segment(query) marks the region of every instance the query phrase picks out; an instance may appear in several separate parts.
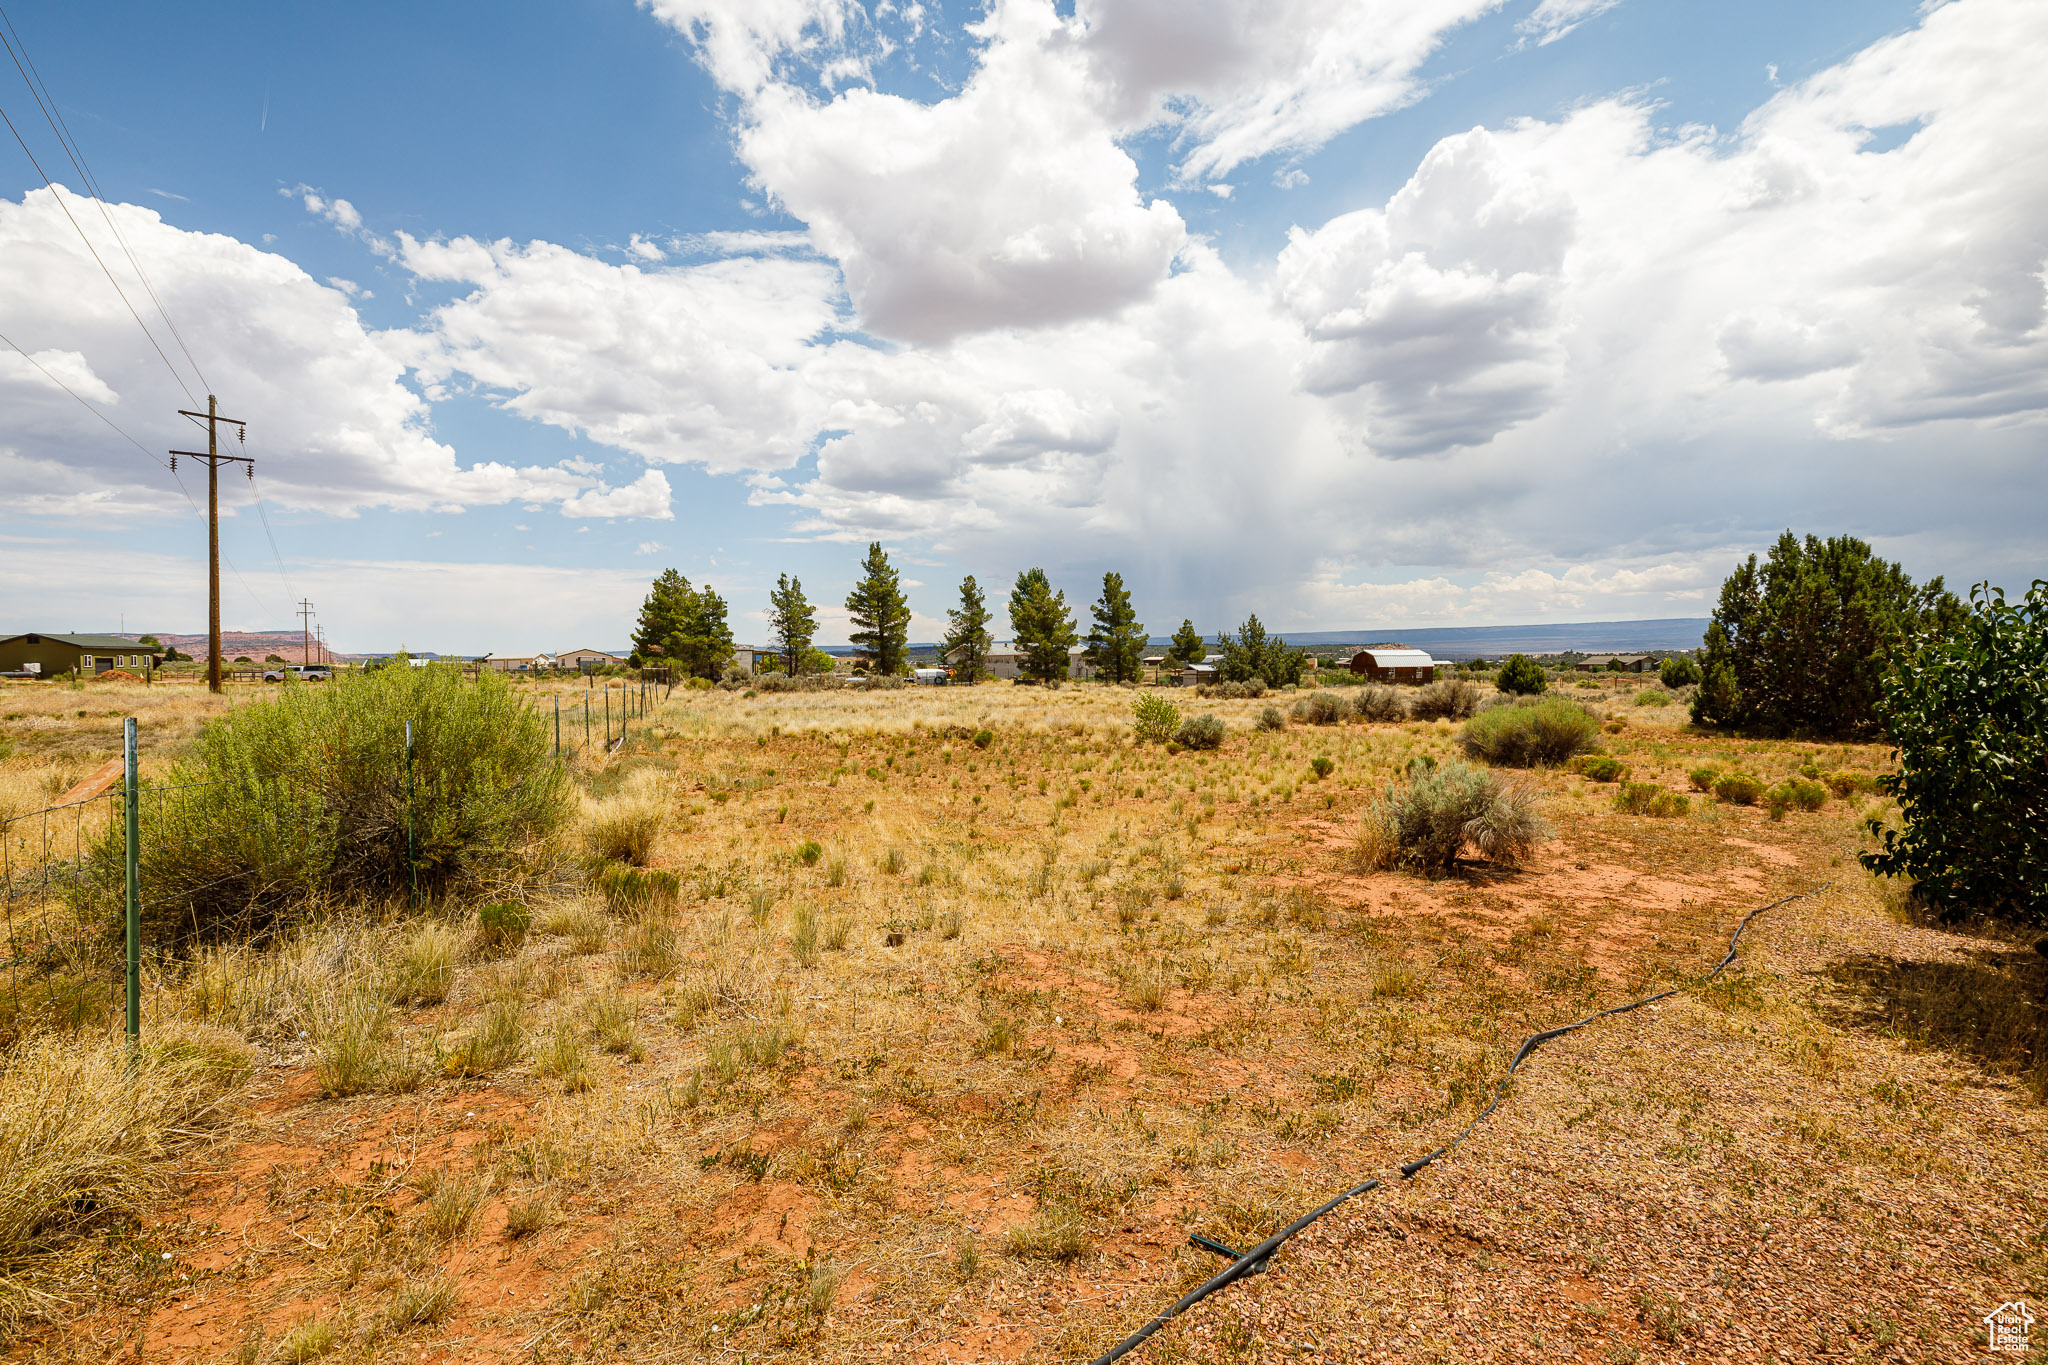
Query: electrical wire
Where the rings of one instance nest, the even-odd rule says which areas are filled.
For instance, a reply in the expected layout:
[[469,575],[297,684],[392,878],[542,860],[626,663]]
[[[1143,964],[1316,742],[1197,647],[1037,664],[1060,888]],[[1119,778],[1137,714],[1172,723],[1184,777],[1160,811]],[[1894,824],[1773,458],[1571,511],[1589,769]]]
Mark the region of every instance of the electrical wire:
[[116,424],[88,400],[73,390],[44,366],[31,354],[4,334],[0,332],[0,341],[4,341],[53,383],[80,403],[145,456],[175,475],[175,471],[168,462],[145,447]]
[[208,391],[212,388],[146,273],[114,221],[98,183],[59,108],[4,7],[0,5],[0,23],[4,23],[7,32],[0,35],[0,46],[5,46],[51,128],[100,211],[102,217],[194,373]]
[[95,260],[179,386],[196,405],[198,399],[156,339],[71,211],[58,188],[43,169],[24,139],[4,110],[0,107],[0,122],[4,122],[48,188]]

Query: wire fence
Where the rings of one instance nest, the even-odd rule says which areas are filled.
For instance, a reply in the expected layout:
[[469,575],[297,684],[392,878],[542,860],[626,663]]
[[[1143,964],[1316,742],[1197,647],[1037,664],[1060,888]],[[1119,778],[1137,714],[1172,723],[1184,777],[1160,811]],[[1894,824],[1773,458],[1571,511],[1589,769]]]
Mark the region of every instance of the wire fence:
[[[102,1025],[119,1016],[131,1040],[139,1039],[145,982],[159,995],[197,955],[209,945],[259,943],[284,921],[293,905],[319,893],[307,879],[335,867],[377,872],[382,885],[399,885],[416,906],[424,878],[449,856],[445,834],[421,813],[413,726],[407,722],[403,749],[194,781],[143,782],[138,773],[138,724],[124,720],[122,770],[108,789],[0,819],[0,910],[6,936],[0,950],[0,1048],[27,1033]],[[673,687],[657,677],[586,687],[582,698],[529,699],[551,724],[554,761],[567,767],[609,760]],[[474,804],[465,810],[465,836],[487,840],[515,813]],[[379,815],[344,822],[338,812],[366,796]]]

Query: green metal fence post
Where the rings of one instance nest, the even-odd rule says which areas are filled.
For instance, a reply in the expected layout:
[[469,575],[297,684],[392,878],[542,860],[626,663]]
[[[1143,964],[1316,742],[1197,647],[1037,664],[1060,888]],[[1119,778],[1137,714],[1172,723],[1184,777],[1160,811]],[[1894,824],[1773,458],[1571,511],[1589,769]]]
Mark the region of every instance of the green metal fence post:
[[124,803],[126,979],[126,1032],[131,1051],[138,1046],[140,1026],[140,936],[139,805],[136,719],[132,717],[124,719]]
[[561,751],[561,735],[560,702],[559,693],[554,698],[554,750],[556,758],[559,759]]
[[414,746],[413,723],[408,719],[405,726],[407,791],[406,812],[407,851],[410,882],[410,907],[416,909],[418,904],[417,870],[413,811],[414,803]]

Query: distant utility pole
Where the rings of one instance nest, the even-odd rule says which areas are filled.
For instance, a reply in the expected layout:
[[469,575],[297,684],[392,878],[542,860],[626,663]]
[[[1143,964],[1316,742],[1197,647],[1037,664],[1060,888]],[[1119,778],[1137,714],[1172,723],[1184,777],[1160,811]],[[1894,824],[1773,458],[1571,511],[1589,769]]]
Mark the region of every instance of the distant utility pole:
[[178,410],[180,415],[206,420],[209,449],[206,453],[171,451],[173,471],[179,455],[205,460],[208,466],[209,636],[208,684],[210,691],[217,694],[222,691],[218,514],[218,464],[224,461],[244,463],[249,478],[253,479],[253,461],[246,456],[223,455],[218,452],[217,427],[220,422],[230,423],[245,432],[245,422],[218,415],[216,397],[209,393],[207,413]]
[[321,651],[322,658],[321,663],[326,664],[331,664],[331,657],[324,641],[324,627],[316,624],[315,629],[315,643]]
[[302,664],[310,664],[310,644],[311,636],[309,632],[308,619],[313,606],[308,600],[302,599],[298,606],[298,613],[302,618]]

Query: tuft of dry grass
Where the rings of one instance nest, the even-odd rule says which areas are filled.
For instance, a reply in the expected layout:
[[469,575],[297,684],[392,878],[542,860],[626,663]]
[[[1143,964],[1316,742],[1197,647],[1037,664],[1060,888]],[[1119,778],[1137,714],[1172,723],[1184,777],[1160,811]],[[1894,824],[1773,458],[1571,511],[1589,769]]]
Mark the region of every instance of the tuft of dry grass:
[[461,935],[444,924],[430,921],[416,927],[401,940],[386,969],[384,998],[393,1005],[435,1005],[445,1000],[452,984],[462,945]]
[[621,795],[588,804],[582,834],[585,848],[593,857],[639,867],[647,867],[667,821],[667,804],[658,797],[651,795]]

